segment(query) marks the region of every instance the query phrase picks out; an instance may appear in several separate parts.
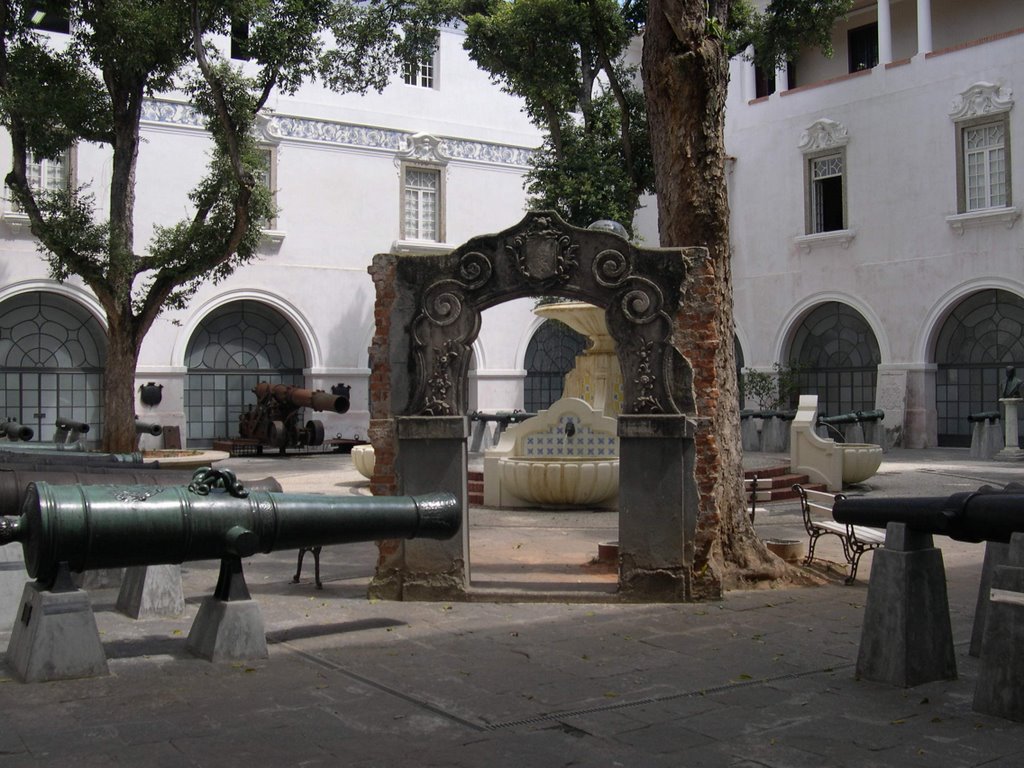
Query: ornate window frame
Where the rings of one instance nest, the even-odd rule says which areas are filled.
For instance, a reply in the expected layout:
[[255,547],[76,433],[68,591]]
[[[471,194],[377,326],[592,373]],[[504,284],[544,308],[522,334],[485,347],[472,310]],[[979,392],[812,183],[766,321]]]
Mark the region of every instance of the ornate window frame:
[[[441,151],[441,139],[425,133],[417,133],[407,140],[405,149],[398,154],[396,161],[399,171],[399,238],[392,249],[398,251],[415,251],[443,249],[450,250],[447,246],[442,245],[446,242],[446,213],[447,169],[448,159]],[[408,231],[405,211],[407,187],[410,171],[424,171],[436,174],[437,180],[437,198],[435,208],[435,239],[426,239],[416,237]]]
[[[946,221],[957,234],[962,235],[965,229],[1003,223],[1010,229],[1021,215],[1020,207],[1013,204],[1011,167],[1012,163],[1010,136],[1010,113],[1014,104],[1011,90],[1000,84],[980,81],[967,88],[953,100],[949,113],[955,129],[956,185],[956,213],[946,217]],[[1003,128],[1004,160],[1006,179],[1006,204],[1002,206],[968,209],[964,142],[966,132],[980,126],[1001,124]]]
[[[798,146],[803,158],[804,188],[805,234],[794,239],[800,250],[808,251],[818,246],[838,244],[846,249],[856,233],[849,226],[847,181],[848,177],[847,146],[850,139],[847,129],[839,122],[826,118],[822,118],[812,123],[801,135]],[[840,229],[820,231],[816,223],[818,210],[814,192],[814,168],[817,162],[833,155],[839,160],[841,171],[842,217],[843,225]]]

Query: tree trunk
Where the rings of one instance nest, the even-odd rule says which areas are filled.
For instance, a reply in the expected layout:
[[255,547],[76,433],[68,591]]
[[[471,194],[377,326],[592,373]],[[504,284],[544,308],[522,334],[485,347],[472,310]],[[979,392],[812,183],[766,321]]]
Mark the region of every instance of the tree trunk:
[[108,344],[104,380],[104,428],[102,445],[104,452],[129,453],[137,450],[138,440],[135,430],[135,377],[139,348],[130,329],[113,323],[108,330]]
[[[733,340],[734,330],[729,235],[729,212],[725,174],[724,111],[730,63],[722,41],[711,33],[706,0],[650,0],[642,59],[643,77],[656,179],[660,239],[663,246],[704,246],[710,258],[696,268],[678,316],[676,344],[692,365],[699,426],[696,439],[698,483],[700,498],[693,587],[695,597],[718,598],[723,588],[742,581],[781,577],[786,569],[754,535],[744,503],[738,391]],[[725,20],[728,3],[722,0],[710,3],[712,15]]]

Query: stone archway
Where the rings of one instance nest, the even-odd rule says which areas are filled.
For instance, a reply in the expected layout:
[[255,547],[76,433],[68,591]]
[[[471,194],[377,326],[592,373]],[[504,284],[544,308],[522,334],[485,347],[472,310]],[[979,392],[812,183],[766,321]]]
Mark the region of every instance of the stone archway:
[[[623,371],[632,371],[623,381],[623,411],[618,424],[620,447],[619,595],[626,600],[688,600],[698,500],[694,472],[692,370],[673,345],[674,320],[692,260],[704,257],[704,249],[639,249],[612,232],[574,228],[549,211],[528,214],[518,225],[502,232],[474,238],[449,254],[429,256],[377,255],[370,270],[376,286],[376,333],[371,348],[371,437],[377,458],[372,487],[375,494],[404,494],[443,490],[452,492],[466,504],[467,377],[471,346],[479,331],[481,311],[493,305],[524,296],[553,295],[587,302],[603,308]],[[384,542],[371,592],[389,599],[456,599],[469,595],[468,526],[463,524],[462,536],[448,542],[424,541]]]

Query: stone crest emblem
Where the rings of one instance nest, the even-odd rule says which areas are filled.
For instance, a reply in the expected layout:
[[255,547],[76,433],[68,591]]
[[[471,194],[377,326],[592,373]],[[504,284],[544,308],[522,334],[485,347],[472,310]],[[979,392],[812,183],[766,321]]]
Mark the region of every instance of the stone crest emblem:
[[513,258],[517,268],[526,279],[532,282],[545,283],[549,282],[564,283],[569,281],[573,273],[578,267],[577,253],[579,246],[573,242],[571,237],[556,227],[553,219],[548,216],[538,216],[531,223],[527,230],[513,239],[506,249]]

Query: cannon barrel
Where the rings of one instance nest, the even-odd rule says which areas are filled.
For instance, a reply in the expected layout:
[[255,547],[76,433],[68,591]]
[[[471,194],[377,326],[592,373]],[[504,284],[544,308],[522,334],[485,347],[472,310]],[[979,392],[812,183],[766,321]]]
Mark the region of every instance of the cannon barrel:
[[884,411],[880,409],[867,411],[861,410],[832,416],[818,417],[818,423],[831,425],[859,423],[863,422],[884,420]]
[[30,441],[34,436],[34,430],[30,427],[21,424],[15,421],[11,420],[0,425],[0,432],[13,441]]
[[[170,485],[188,485],[192,478],[193,472],[160,470],[148,471],[135,468],[114,473],[104,467],[87,467],[74,469],[62,467],[39,470],[9,469],[0,467],[0,510],[4,514],[18,514],[23,506],[28,486],[33,482],[45,482],[51,485]],[[263,478],[245,481],[245,487],[253,491],[257,490],[279,492],[283,490],[276,478],[270,476]]]
[[58,415],[55,421],[55,425],[58,430],[62,430],[70,432],[76,432],[84,434],[89,432],[90,428],[88,423],[75,420]]
[[1000,411],[996,410],[984,411],[974,413],[968,415],[968,422],[971,423],[986,421],[994,421],[1001,416]]
[[341,414],[347,412],[349,408],[349,397],[344,394],[333,394],[318,390],[311,390],[280,384],[275,385],[265,382],[260,382],[253,387],[253,391],[260,401],[272,397],[283,405],[296,408],[309,407],[316,411],[329,411]]
[[[63,561],[71,571],[167,564],[234,557],[243,558],[260,553],[371,540],[424,537],[447,540],[457,533],[461,522],[461,503],[450,493],[397,497],[326,496],[245,491],[230,472],[216,470],[196,475],[191,486],[56,486],[41,482],[29,485],[21,516],[0,518],[0,545],[21,541],[29,576],[51,582]],[[218,476],[225,487],[216,487]]]
[[135,423],[135,428],[136,434],[146,434],[154,436],[160,436],[162,433],[162,426],[158,424],[143,422],[136,420]]
[[26,452],[51,454],[85,452],[85,448],[84,444],[80,442],[64,443],[40,443],[36,442],[30,443],[23,442],[13,443],[6,443],[0,442],[0,450],[11,453],[19,453]]
[[159,469],[159,461],[144,461],[141,453],[125,454],[112,454],[85,452],[34,452],[0,451],[0,468],[14,468],[28,470],[35,468],[63,469],[68,468],[78,469],[87,468],[91,471],[95,470],[105,472],[118,470],[143,468],[150,469]]
[[837,499],[833,507],[833,516],[836,521],[847,524],[884,528],[891,522],[906,524],[912,530],[946,536],[956,540],[975,543],[985,541],[1008,542],[1013,533],[1024,531],[1024,493],[1018,492],[964,492],[945,497],[872,498],[852,497]]

